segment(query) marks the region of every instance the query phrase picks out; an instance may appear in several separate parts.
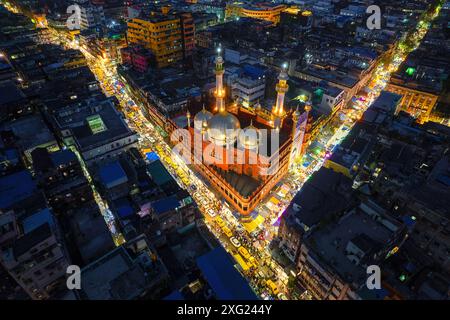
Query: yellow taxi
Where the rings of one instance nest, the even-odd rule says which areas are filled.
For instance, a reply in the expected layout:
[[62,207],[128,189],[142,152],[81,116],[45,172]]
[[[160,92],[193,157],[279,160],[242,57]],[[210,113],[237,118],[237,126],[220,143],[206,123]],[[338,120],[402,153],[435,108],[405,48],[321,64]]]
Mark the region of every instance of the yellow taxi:
[[238,252],[239,252],[241,256],[242,256],[247,260],[251,260],[249,259],[253,256],[251,256],[247,249],[242,246],[238,248]]
[[250,256],[250,258],[248,260],[249,264],[250,264],[255,268],[259,267],[258,266],[257,260],[252,256]]
[[247,264],[242,258],[239,254],[234,254],[233,256],[234,258],[238,263],[242,269],[243,271],[247,271],[249,270],[249,266]]
[[232,231],[228,228],[228,227],[225,226],[221,227],[221,228],[224,234],[228,237],[232,237],[233,235]]
[[225,224],[222,218],[218,216],[215,220],[219,227],[221,227],[221,228],[225,226]]
[[278,288],[277,285],[273,281],[269,279],[269,280],[266,281],[266,283],[271,292],[276,296],[277,295],[280,293]]

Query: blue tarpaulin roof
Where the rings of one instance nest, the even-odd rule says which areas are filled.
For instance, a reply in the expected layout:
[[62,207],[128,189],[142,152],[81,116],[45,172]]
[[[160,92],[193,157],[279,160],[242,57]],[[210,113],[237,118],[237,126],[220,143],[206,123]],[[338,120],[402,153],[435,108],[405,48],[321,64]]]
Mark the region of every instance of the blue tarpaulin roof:
[[24,219],[22,222],[23,229],[25,234],[29,233],[30,232],[44,224],[47,223],[51,226],[55,225],[54,224],[53,216],[49,208],[46,208]]
[[159,155],[158,157],[157,153],[153,152],[148,152],[147,154],[146,152],[146,157],[149,162],[152,162],[156,160],[159,160]]
[[250,287],[247,282],[235,268],[233,260],[227,252],[221,247],[217,247],[211,251],[197,258],[196,262],[204,277],[214,292],[218,300],[257,300],[257,297]]
[[120,198],[114,201],[114,205],[117,209],[117,214],[119,217],[120,218],[126,218],[134,214],[135,211],[134,210],[129,200],[125,197],[121,198]]
[[122,167],[118,161],[113,162],[105,165],[100,168],[100,172],[99,173],[101,181],[104,185],[110,185],[118,183],[122,183],[122,181],[126,181],[127,177]]
[[50,156],[55,166],[57,166],[68,163],[72,161],[77,161],[77,159],[75,153],[70,150],[66,149],[67,150],[62,150],[57,152],[51,153]]
[[131,206],[128,205],[124,205],[118,208],[118,214],[120,218],[124,218],[128,217],[133,214],[133,210]]
[[167,212],[176,208],[180,206],[180,204],[176,196],[177,195],[172,195],[172,196],[158,200],[154,202],[151,204],[155,212],[155,213],[160,214]]
[[403,215],[402,220],[408,228],[411,228],[415,225],[416,221],[409,216],[404,216]]
[[254,79],[256,79],[264,76],[266,70],[261,67],[258,67],[253,65],[247,64],[246,63],[243,67],[243,69],[244,73]]

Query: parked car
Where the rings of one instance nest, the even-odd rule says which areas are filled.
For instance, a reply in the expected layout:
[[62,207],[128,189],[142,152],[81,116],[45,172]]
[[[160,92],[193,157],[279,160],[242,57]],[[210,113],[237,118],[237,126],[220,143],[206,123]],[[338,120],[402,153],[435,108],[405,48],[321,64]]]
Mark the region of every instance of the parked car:
[[208,209],[207,211],[210,216],[212,217],[216,216],[216,212],[212,209]]
[[234,247],[235,246],[237,248],[238,248],[242,245],[241,244],[237,238],[233,237],[232,238],[231,236],[230,241]]

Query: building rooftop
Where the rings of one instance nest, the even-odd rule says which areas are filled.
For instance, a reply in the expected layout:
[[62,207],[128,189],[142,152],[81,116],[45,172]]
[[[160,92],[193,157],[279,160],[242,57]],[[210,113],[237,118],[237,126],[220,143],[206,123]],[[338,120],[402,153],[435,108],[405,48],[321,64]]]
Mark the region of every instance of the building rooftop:
[[35,148],[31,153],[33,165],[34,170],[43,172],[51,168],[55,168],[63,165],[67,165],[73,163],[78,163],[75,153],[68,149],[56,151],[57,152],[48,152],[48,150],[44,148]]
[[420,203],[424,204],[425,207],[435,211],[445,217],[450,218],[450,212],[448,209],[450,206],[450,162],[448,156],[443,158],[436,163],[427,179],[427,181],[421,185],[412,185],[405,190],[411,197]]
[[426,92],[437,94],[443,89],[442,80],[444,80],[443,73],[445,73],[445,69],[433,66],[421,65],[421,59],[410,58],[403,64],[401,66],[398,71],[393,74],[389,81],[390,83]]
[[116,248],[92,263],[82,269],[82,295],[91,300],[128,300],[135,299],[142,295],[150,288],[159,283],[160,278],[167,274],[165,267],[157,258],[150,249],[144,235],[140,236]]
[[230,184],[238,193],[244,197],[248,197],[252,195],[262,184],[262,182],[244,174],[239,174],[232,171],[224,171],[217,167],[214,167],[213,170],[219,173],[220,176],[224,178],[224,180]]
[[67,129],[71,130],[75,139],[81,150],[88,150],[117,139],[121,137],[126,137],[134,133],[130,130],[120,114],[115,108],[113,101],[110,99],[102,99],[93,98],[81,102],[76,106],[70,105],[56,111],[55,119],[61,130]]
[[31,175],[29,171],[23,170],[0,178],[0,208],[4,209],[8,208],[21,201],[31,196],[37,189],[36,184]]
[[166,212],[174,210],[180,206],[180,204],[176,195],[171,195],[171,196],[155,201],[151,204],[153,209],[156,214],[162,214]]
[[107,188],[112,188],[127,182],[128,180],[127,176],[121,165],[119,161],[116,161],[103,165],[99,168],[99,175],[101,183]]
[[400,102],[402,98],[402,96],[391,92],[385,91],[381,91],[380,95],[378,97],[371,105],[369,109],[377,110],[378,111],[382,111],[385,113],[393,115],[396,111],[397,107]]
[[84,262],[88,263],[114,249],[115,247],[112,237],[103,217],[97,208],[93,208],[88,206],[75,211],[72,215],[70,221],[74,231],[73,234],[78,250]]
[[55,221],[52,213],[49,208],[45,208],[29,216],[22,220],[22,226],[24,234],[30,233],[31,232],[35,229],[44,224],[47,223],[51,226],[55,226]]
[[42,242],[51,236],[52,232],[50,227],[48,223],[45,223],[40,226],[16,240],[13,247],[13,252],[16,259],[22,255],[26,253],[32,248],[38,244]]
[[[389,243],[393,238],[393,231],[381,223],[372,218],[360,209],[359,208],[343,217],[337,222],[326,225],[312,233],[307,242],[319,259],[326,263],[329,267],[339,274],[341,278],[358,288],[366,282],[367,276],[365,265],[371,265],[382,257],[373,255],[393,248],[388,248]],[[388,218],[384,217],[380,221],[383,221]],[[362,253],[362,257],[357,255]]]
[[7,81],[1,84],[0,85],[0,106],[21,101],[21,100],[25,99],[25,96],[23,92],[11,81]]
[[43,120],[41,116],[37,115],[29,115],[13,121],[6,123],[1,127],[5,130],[12,130],[14,134],[18,137],[17,142],[20,146],[22,150],[28,150],[33,149],[40,146],[45,146],[56,145],[56,141],[53,135]]
[[174,181],[172,177],[165,167],[163,165],[160,160],[156,160],[147,165],[147,170],[150,175],[152,179],[157,185],[161,186],[170,182]]
[[297,222],[297,224],[307,230],[317,224],[325,218],[341,211],[347,208],[351,202],[349,198],[351,191],[352,181],[343,175],[325,167],[322,167],[307,180],[301,189],[296,195],[287,209],[287,216]]
[[313,66],[309,66],[309,67],[299,70],[300,72],[311,75],[326,81],[349,88],[354,87],[359,81],[357,77],[352,76],[347,73],[341,73],[324,69],[321,69]]
[[222,248],[222,247],[218,247],[196,259],[197,264],[203,275],[215,294],[216,298],[219,300],[257,300],[257,297],[249,286],[247,282],[235,268],[234,263],[228,253]]

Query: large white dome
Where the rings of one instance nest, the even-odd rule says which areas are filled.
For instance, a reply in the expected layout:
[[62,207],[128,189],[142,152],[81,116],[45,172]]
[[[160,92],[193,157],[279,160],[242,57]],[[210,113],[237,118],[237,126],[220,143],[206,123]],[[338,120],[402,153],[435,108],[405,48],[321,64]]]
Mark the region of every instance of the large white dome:
[[239,120],[233,115],[227,111],[223,111],[216,114],[208,121],[208,136],[211,141],[217,145],[229,145],[233,144],[236,140],[237,136],[239,132],[240,126]]

